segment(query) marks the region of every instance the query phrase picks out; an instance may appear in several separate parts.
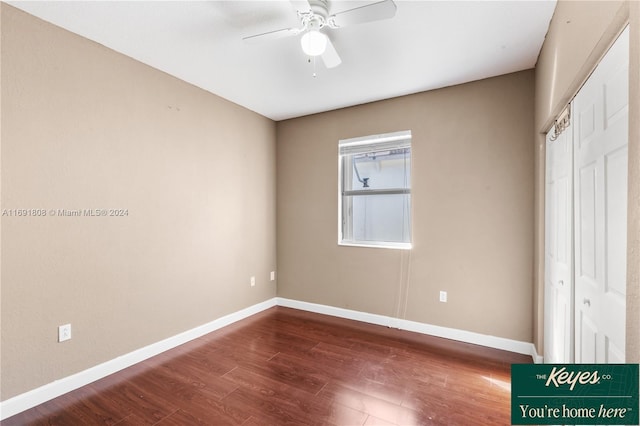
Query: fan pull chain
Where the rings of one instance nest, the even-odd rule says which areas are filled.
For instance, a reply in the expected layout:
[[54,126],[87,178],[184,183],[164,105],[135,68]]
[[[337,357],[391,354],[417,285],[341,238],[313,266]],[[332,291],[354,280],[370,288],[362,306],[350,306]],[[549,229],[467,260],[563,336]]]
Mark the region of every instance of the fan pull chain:
[[[312,75],[315,79],[317,77],[316,68],[316,58],[315,56],[313,57],[309,57],[308,60],[309,63],[312,63],[313,67],[313,70]],[[313,63],[312,61],[313,58]]]

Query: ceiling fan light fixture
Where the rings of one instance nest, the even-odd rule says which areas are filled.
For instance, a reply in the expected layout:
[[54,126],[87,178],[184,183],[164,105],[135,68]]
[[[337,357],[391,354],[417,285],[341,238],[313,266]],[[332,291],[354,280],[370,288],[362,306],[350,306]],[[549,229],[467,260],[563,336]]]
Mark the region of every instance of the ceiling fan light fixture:
[[303,50],[306,55],[311,56],[318,56],[323,54],[326,48],[327,44],[327,36],[319,31],[314,29],[308,31],[302,36],[301,41],[301,45]]

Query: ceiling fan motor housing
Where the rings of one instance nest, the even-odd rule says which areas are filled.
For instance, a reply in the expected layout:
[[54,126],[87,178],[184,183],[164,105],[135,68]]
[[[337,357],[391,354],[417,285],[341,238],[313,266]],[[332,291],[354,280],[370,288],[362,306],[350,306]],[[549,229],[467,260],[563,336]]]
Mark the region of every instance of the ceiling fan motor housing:
[[303,27],[310,30],[318,30],[328,25],[330,26],[327,19],[328,15],[328,8],[329,8],[327,0],[310,0],[309,3],[310,8],[309,12],[301,14]]
[[327,18],[328,14],[328,1],[326,0],[310,0],[309,3],[312,12],[316,15],[323,18],[323,22]]

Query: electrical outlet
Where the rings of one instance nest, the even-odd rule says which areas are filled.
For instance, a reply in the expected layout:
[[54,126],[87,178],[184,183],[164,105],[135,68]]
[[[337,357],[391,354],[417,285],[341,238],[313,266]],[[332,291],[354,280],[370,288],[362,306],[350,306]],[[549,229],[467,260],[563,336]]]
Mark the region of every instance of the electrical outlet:
[[71,339],[71,324],[65,324],[67,325],[62,325],[58,327],[58,342],[62,342]]
[[255,286],[256,282],[255,276],[252,276],[250,279],[250,283],[252,287]]
[[447,302],[447,292],[445,291],[440,291],[439,300],[441,302]]
[[270,274],[270,280],[273,281],[275,280],[275,271],[271,271]]

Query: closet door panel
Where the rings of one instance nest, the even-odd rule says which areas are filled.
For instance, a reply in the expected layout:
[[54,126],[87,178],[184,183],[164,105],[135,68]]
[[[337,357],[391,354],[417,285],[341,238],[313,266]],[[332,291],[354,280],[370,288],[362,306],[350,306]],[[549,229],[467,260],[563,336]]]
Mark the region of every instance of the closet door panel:
[[554,363],[568,363],[573,361],[573,282],[573,206],[572,137],[571,128],[568,128],[553,141],[550,133],[547,137],[546,196],[545,215],[546,219],[545,321],[545,362]]
[[625,344],[627,216],[628,70],[628,28],[618,39],[582,88],[572,103],[577,131],[574,132],[575,206],[575,239],[576,255],[575,278],[575,320],[576,324],[575,361],[581,363],[601,363],[624,362]]

